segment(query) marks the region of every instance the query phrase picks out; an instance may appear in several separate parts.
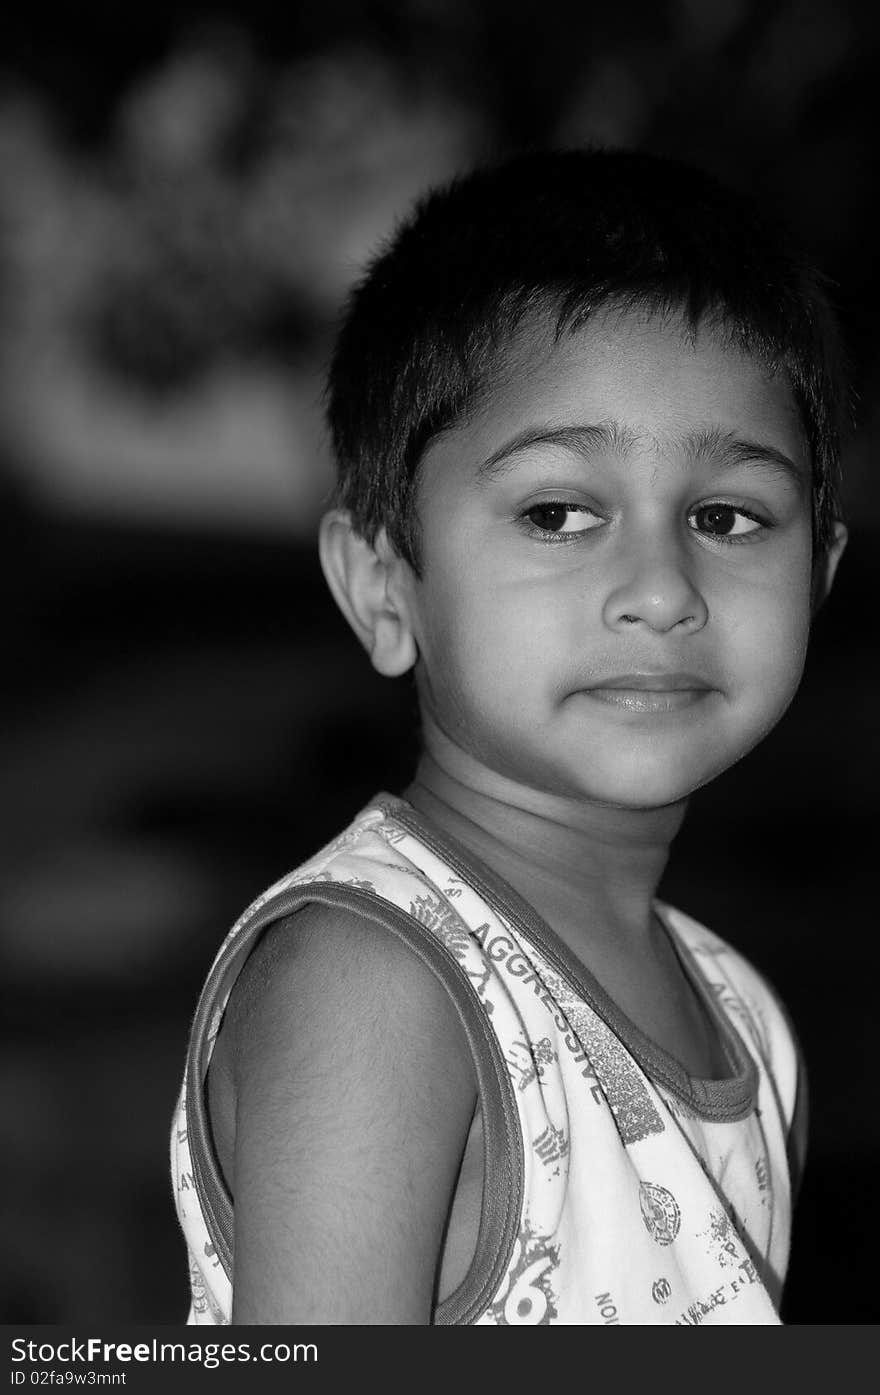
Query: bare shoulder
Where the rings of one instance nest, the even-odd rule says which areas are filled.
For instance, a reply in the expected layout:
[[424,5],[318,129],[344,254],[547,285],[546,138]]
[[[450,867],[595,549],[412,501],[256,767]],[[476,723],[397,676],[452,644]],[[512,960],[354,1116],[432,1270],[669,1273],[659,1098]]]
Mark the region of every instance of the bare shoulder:
[[[439,1090],[476,1086],[470,1049],[446,989],[415,953],[383,927],[353,911],[314,904],[270,928],[245,965],[230,1005],[233,1067],[237,1088],[253,1084],[255,1075],[268,1084],[267,1063],[278,1061],[289,1050],[312,1057],[314,1065],[332,1070],[369,1069],[373,1057],[384,1062],[394,1058],[399,1082],[417,1071],[419,1094],[426,1088],[421,1068],[427,1064]],[[441,1052],[442,1069],[433,1069],[433,1057]]]
[[271,928],[246,964],[228,1009],[224,1050],[234,1094],[233,1186],[236,1222],[233,1318],[237,1322],[429,1322],[444,1229],[478,1092],[468,1041],[446,989],[413,951],[386,930],[354,912],[313,905]]

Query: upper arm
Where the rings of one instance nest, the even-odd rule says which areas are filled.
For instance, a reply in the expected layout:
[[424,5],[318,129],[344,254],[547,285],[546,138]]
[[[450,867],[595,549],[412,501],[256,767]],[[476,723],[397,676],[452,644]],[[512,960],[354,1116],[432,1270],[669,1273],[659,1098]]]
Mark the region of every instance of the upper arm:
[[796,1037],[793,1037],[797,1059],[797,1081],[794,1107],[787,1140],[787,1148],[789,1171],[791,1181],[792,1207],[796,1203],[802,1183],[807,1153],[809,1121],[809,1096],[807,1072],[803,1052]]
[[236,1078],[234,1322],[428,1323],[443,1233],[477,1093],[468,1041],[447,991],[416,955],[392,935],[353,913],[312,905],[291,921],[271,930],[248,964],[234,1016]]

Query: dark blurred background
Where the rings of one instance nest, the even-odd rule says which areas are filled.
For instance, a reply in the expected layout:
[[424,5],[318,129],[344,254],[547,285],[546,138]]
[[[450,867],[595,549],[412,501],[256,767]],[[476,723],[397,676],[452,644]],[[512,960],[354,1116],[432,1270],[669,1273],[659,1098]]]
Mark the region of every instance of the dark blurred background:
[[336,831],[377,787],[401,788],[413,765],[408,686],[376,679],[324,593],[312,542],[331,467],[320,415],[321,380],[341,299],[362,261],[422,187],[479,158],[526,143],[627,143],[691,159],[755,195],[791,222],[834,284],[860,395],[860,433],[847,448],[847,504],[853,537],[833,597],[818,620],[803,693],[761,750],[696,797],[663,891],[746,950],[783,992],[803,1040],[812,1080],[812,1151],[798,1216],[784,1317],[791,1323],[872,1323],[880,1311],[870,1268],[879,1131],[873,1060],[878,953],[874,932],[875,795],[880,771],[874,712],[880,499],[873,463],[878,441],[875,110],[880,64],[880,8],[853,0],[648,0],[614,5],[454,0],[333,0],[297,5],[152,4],[147,6],[14,7],[5,13],[0,92],[0,484],[5,615],[1,904],[4,1044],[2,1314],[4,1322],[182,1322],[188,1307],[186,1269],[167,1177],[167,1131],[197,992],[220,938],[250,897]]

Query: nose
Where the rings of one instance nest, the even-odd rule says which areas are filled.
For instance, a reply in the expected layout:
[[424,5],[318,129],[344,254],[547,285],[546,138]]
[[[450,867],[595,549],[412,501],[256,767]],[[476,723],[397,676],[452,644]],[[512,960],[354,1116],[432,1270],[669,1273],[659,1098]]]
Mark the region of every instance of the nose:
[[623,560],[618,579],[611,586],[603,608],[603,618],[608,626],[616,631],[631,630],[637,626],[659,633],[676,632],[685,634],[700,631],[708,620],[708,607],[681,549],[671,542],[666,544],[655,539],[635,544]]

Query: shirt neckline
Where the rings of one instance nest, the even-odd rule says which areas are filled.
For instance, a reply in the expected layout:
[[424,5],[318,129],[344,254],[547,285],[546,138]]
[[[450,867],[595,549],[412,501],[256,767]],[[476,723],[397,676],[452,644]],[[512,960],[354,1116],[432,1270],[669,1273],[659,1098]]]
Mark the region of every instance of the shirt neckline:
[[673,1095],[687,1109],[708,1120],[727,1121],[743,1118],[755,1108],[758,1081],[755,1062],[728,1016],[723,1012],[693,953],[674,926],[674,910],[657,900],[654,910],[719,1040],[730,1074],[720,1078],[693,1077],[683,1063],[644,1033],[622,1010],[540,914],[514,887],[462,844],[403,798],[383,792],[374,802],[461,873],[496,910],[533,944],[570,986],[613,1031],[653,1083]]

